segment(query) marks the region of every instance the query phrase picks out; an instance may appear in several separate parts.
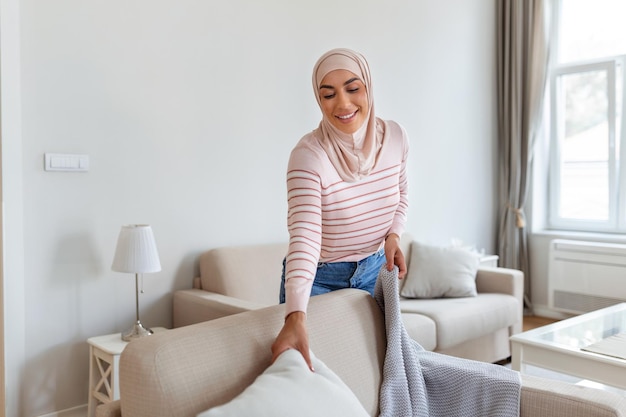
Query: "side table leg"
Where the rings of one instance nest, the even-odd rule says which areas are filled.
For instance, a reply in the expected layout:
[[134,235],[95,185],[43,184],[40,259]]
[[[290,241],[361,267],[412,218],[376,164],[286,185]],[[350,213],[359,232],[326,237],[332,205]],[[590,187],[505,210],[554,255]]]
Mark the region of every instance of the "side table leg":
[[523,359],[522,357],[523,353],[523,349],[520,345],[516,343],[512,343],[511,362],[511,369],[517,371],[521,371],[521,366]]
[[120,355],[113,356],[113,362],[111,365],[110,386],[111,390],[111,402],[120,398],[118,375],[119,375],[119,367]]
[[119,355],[113,355],[103,351],[95,347],[91,347],[92,352],[90,362],[90,385],[88,411],[89,413],[88,417],[94,417],[96,407],[100,404],[108,403],[119,398],[119,389],[117,388],[115,367],[119,359]]

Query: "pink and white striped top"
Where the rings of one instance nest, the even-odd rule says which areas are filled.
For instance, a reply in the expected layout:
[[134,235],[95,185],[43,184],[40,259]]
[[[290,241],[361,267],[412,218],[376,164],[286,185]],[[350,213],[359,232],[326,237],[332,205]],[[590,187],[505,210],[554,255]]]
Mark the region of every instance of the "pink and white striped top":
[[342,180],[320,144],[316,130],[304,136],[292,151],[289,162],[287,175],[289,248],[286,260],[286,314],[296,311],[306,311],[312,285],[319,262],[358,261],[376,252],[383,247],[386,236],[393,232],[401,236],[405,226],[408,203],[408,191],[406,166],[409,145],[406,131],[396,122],[378,120],[385,124],[386,134],[376,164],[368,176],[355,182],[346,182]]

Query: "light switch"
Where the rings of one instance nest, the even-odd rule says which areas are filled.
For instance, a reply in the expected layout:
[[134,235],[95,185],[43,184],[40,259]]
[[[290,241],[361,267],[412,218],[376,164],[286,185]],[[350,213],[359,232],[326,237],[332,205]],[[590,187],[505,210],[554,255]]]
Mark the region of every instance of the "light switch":
[[87,172],[89,169],[89,155],[73,154],[58,154],[46,153],[44,160],[44,169],[47,171],[82,172]]

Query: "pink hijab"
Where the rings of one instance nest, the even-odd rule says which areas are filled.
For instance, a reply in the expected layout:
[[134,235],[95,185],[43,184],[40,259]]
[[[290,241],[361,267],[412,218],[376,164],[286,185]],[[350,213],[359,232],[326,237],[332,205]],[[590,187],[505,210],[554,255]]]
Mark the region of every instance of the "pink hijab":
[[369,109],[369,115],[361,127],[353,134],[347,134],[336,129],[324,114],[316,133],[321,145],[342,179],[347,182],[355,182],[368,175],[376,163],[379,152],[382,145],[385,128],[383,121],[375,117],[371,79],[368,63],[362,55],[352,50],[339,48],[331,50],[318,59],[313,71],[313,85],[315,96],[320,107],[319,87],[323,78],[332,70],[343,69],[350,71],[362,80],[367,90]]

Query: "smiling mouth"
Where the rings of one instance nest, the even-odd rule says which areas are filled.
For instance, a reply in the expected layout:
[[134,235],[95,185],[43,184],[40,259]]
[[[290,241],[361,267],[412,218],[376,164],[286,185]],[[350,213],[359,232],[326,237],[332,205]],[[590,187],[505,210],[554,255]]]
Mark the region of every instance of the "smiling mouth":
[[348,120],[355,116],[358,110],[353,111],[355,112],[345,115],[337,115],[336,117],[341,120]]

